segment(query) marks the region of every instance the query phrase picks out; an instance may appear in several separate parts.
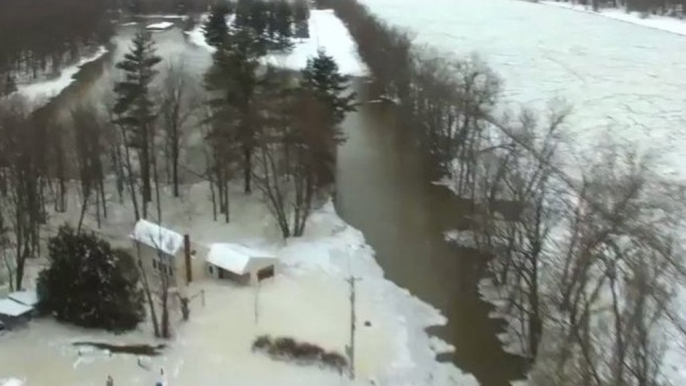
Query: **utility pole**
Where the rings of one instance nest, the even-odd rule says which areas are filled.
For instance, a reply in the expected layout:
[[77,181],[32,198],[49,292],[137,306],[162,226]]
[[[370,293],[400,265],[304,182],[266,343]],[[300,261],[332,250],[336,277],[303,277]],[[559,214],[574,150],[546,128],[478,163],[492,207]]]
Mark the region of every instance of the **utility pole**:
[[350,286],[350,342],[346,349],[347,354],[349,359],[350,378],[353,379],[355,378],[355,361],[354,357],[355,349],[355,336],[356,324],[355,303],[355,299],[356,291],[355,286],[355,282],[362,279],[351,276],[347,280]]

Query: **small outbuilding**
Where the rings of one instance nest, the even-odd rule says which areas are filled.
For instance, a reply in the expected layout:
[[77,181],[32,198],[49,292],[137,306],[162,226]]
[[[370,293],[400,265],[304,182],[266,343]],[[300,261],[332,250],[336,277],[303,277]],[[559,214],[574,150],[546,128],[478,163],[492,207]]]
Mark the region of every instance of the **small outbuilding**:
[[34,309],[33,307],[28,306],[7,298],[0,299],[0,322],[10,329],[15,326],[24,323],[30,319]]
[[166,21],[162,21],[164,22],[153,23],[155,24],[149,24],[146,28],[147,30],[152,31],[161,31],[166,30],[174,26],[174,23]]
[[220,279],[228,279],[244,285],[255,284],[274,276],[277,262],[276,254],[247,247],[239,244],[223,243],[216,243],[211,246],[207,258],[207,268],[210,276]]
[[8,298],[14,301],[29,307],[35,308],[39,302],[37,294],[35,291],[18,291],[12,293],[8,295]]

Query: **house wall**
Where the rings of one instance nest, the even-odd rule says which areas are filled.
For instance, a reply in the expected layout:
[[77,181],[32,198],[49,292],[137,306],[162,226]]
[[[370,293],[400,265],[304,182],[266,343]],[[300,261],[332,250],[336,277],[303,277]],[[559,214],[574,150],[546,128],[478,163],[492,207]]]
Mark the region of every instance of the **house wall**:
[[25,315],[17,317],[12,317],[4,314],[0,314],[0,321],[4,324],[6,328],[11,330],[24,324],[30,320],[30,315]]
[[173,274],[171,283],[172,287],[185,286],[185,268],[183,268],[183,262],[179,263],[180,257],[163,254],[162,260],[160,260],[160,256],[157,249],[148,246],[134,241],[134,256],[137,258],[139,252],[143,263],[143,267],[147,275],[149,280],[154,280],[159,283],[161,272],[156,263],[160,261],[164,261],[168,264],[170,261],[173,268]]
[[[209,249],[201,245],[198,245],[191,242],[191,251],[196,253],[190,258],[192,273],[192,280],[195,282],[205,279],[209,276],[207,270],[206,258]],[[153,261],[160,261],[159,255],[157,250],[144,244],[138,244],[134,240],[134,256],[136,256],[137,248],[139,248],[143,265],[149,277],[159,281],[160,273],[159,269],[154,266]],[[187,285],[187,277],[185,252],[183,247],[175,256],[171,257],[164,255],[167,261],[173,261],[173,273],[174,271],[173,285],[183,290]]]

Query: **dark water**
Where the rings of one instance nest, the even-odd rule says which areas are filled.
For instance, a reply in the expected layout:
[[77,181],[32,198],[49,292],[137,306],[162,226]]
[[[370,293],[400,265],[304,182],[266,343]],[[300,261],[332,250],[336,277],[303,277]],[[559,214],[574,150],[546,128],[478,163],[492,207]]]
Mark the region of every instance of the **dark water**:
[[[388,105],[364,104],[357,113],[350,114],[343,125],[349,140],[339,148],[338,159],[337,206],[342,217],[365,234],[388,278],[439,309],[450,319],[448,325],[433,332],[456,347],[456,352],[447,358],[465,371],[474,374],[483,386],[507,386],[509,380],[521,378],[524,371],[524,362],[520,358],[504,353],[496,336],[503,326],[487,316],[492,307],[479,299],[477,284],[483,273],[483,259],[467,251],[462,251],[444,241],[443,232],[465,225],[459,214],[465,212],[460,201],[446,189],[432,184],[433,174],[427,158],[416,146],[410,130],[395,119],[397,115]],[[101,59],[86,66],[78,75],[78,80],[47,106],[45,113],[55,119],[64,118],[79,103],[95,103],[104,110],[112,102],[112,83],[122,75],[114,66],[127,50],[137,25],[118,28],[111,52]],[[181,60],[193,75],[201,88],[202,74],[211,63],[211,56],[206,50],[189,44],[179,27],[154,33],[159,55],[163,58],[158,79],[163,75],[165,63]],[[366,85],[360,84],[360,93],[364,99]]]
[[[122,78],[122,71],[115,67],[116,63],[123,59],[124,55],[129,49],[133,37],[138,30],[148,24],[159,22],[161,20],[149,19],[142,23],[117,27],[115,35],[108,46],[109,52],[98,60],[85,65],[77,75],[77,81],[73,83],[58,96],[51,101],[44,109],[49,111],[49,115],[60,120],[66,118],[72,109],[80,104],[93,104],[104,111],[114,101],[113,86],[114,82]],[[156,45],[156,54],[162,58],[162,62],[155,67],[157,71],[156,82],[162,82],[167,66],[172,63],[183,65],[193,77],[193,81],[198,87],[202,87],[202,75],[211,63],[211,56],[204,48],[198,47],[188,42],[186,37],[181,28],[182,22],[176,20],[176,27],[167,30],[153,32],[152,35]]]
[[483,386],[506,386],[512,380],[521,378],[526,365],[521,358],[503,352],[496,335],[502,328],[501,322],[487,317],[493,307],[479,299],[477,285],[484,272],[484,260],[472,252],[460,249],[444,241],[443,232],[466,225],[459,214],[466,212],[465,204],[445,188],[432,184],[434,173],[427,158],[417,146],[411,131],[400,123],[392,106],[379,104],[364,104],[357,113],[350,114],[344,123],[344,128],[349,140],[338,149],[337,204],[341,216],[349,223],[363,232],[368,242],[376,251],[376,257],[389,279],[406,288],[423,300],[439,308],[449,320],[448,325],[431,331],[456,347],[454,355],[444,359],[453,361],[458,367],[476,376]]

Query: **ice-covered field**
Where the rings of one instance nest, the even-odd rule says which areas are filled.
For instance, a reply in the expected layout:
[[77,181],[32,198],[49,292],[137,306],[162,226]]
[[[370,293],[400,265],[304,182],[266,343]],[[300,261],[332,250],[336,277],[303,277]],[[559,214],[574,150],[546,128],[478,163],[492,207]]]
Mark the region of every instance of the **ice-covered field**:
[[[307,64],[308,59],[317,55],[318,50],[322,49],[336,60],[341,72],[355,76],[362,76],[367,74],[367,67],[359,60],[355,44],[345,26],[334,14],[332,10],[311,10],[308,23],[310,39],[295,39],[293,50],[287,54],[269,55],[265,61],[272,65],[295,70],[303,69]],[[206,48],[212,53],[215,49],[207,44],[203,34],[202,25],[186,33],[190,42],[198,46]]]
[[[505,0],[362,0],[373,12],[392,24],[407,28],[415,34],[417,43],[430,45],[445,53],[462,56],[477,52],[504,80],[503,100],[508,108],[523,106],[543,109],[554,99],[566,101],[574,110],[567,129],[567,140],[580,152],[611,137],[621,144],[656,151],[661,157],[660,164],[666,174],[686,178],[686,137],[684,105],[686,82],[681,75],[686,71],[686,37],[613,19],[532,2]],[[583,156],[567,160],[571,164],[584,164]]]
[[[212,221],[208,186],[202,183],[185,187],[182,201],[164,195],[164,224],[182,232],[188,232],[197,243],[238,242],[275,251],[280,259],[277,277],[262,286],[257,294],[258,319],[255,323],[255,290],[209,280],[199,282],[191,292],[205,291],[204,307],[199,297],[192,304],[191,322],[184,324],[175,317],[174,338],[162,356],[142,362],[149,370],[139,367],[137,357],[96,351],[79,351],[70,344],[76,341],[91,341],[117,343],[153,343],[150,327],[146,324],[137,331],[118,336],[61,325],[49,318],[33,321],[25,328],[0,337],[0,381],[15,378],[32,385],[72,386],[101,384],[109,373],[115,378],[115,384],[151,385],[158,367],[165,367],[171,385],[225,385],[227,381],[237,385],[309,384],[326,385],[368,384],[371,379],[383,385],[475,385],[473,378],[460,372],[453,365],[436,362],[435,353],[451,350],[443,341],[429,337],[423,328],[446,322],[438,311],[386,280],[362,234],[342,221],[336,214],[331,204],[326,205],[312,216],[305,236],[285,243],[280,240],[275,224],[257,194],[245,197],[236,186],[232,199],[232,220],[230,224]],[[330,371],[272,361],[250,350],[253,339],[261,334],[292,336],[343,353],[349,338],[349,304],[346,278],[351,275],[361,279],[357,284],[357,303],[358,324],[356,357],[357,381],[353,382]],[[110,216],[99,232],[120,246],[130,245],[127,235],[133,227],[131,208],[111,202],[109,210]],[[78,200],[72,196],[67,215],[53,215],[51,224],[78,220]],[[90,215],[85,222],[95,228],[94,218]],[[41,371],[35,371],[35,363],[41,363]]]

